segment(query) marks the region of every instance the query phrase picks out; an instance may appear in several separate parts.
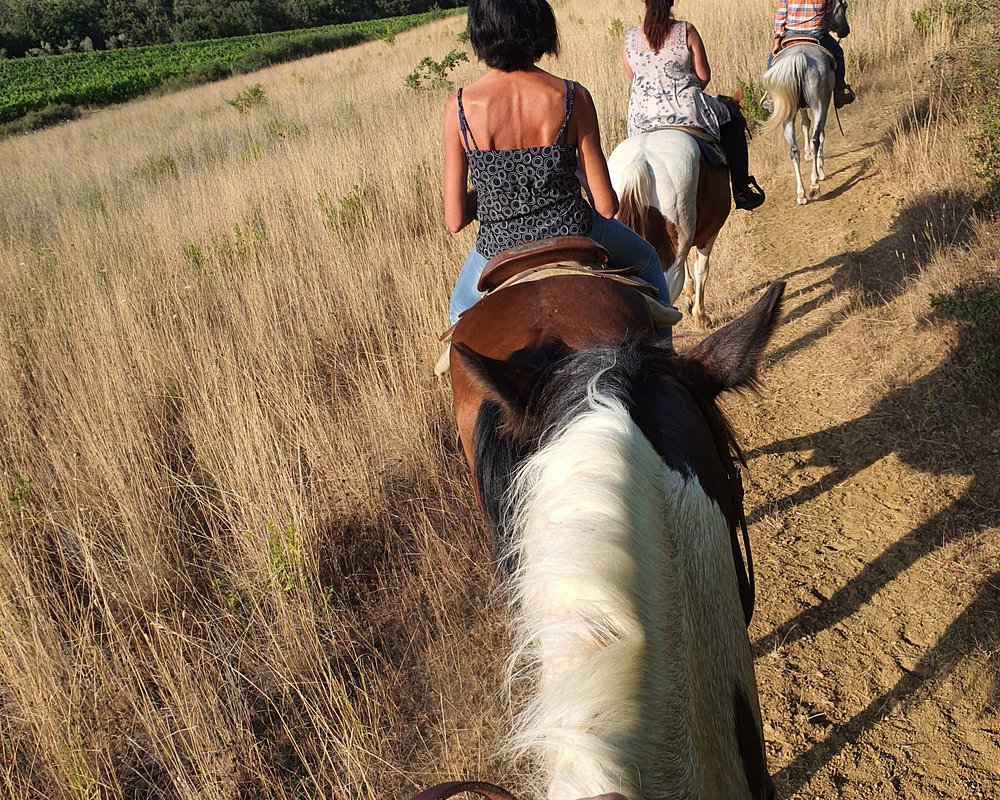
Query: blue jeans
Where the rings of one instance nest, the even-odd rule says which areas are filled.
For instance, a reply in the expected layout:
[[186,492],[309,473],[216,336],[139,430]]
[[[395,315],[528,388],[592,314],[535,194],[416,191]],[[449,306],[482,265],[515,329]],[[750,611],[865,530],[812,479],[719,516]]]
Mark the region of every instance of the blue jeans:
[[[639,277],[656,287],[659,300],[665,305],[671,305],[669,292],[656,250],[648,242],[618,220],[605,218],[595,211],[593,215],[593,224],[589,236],[608,250],[610,254],[609,265],[615,268],[633,267],[639,271]],[[488,260],[473,248],[461,270],[451,297],[449,311],[451,322],[455,323],[461,313],[476,303],[483,295],[477,289],[478,282]]]
[[[813,32],[785,31],[785,37],[798,36],[812,36],[818,38],[819,44],[825,48],[834,56],[836,63],[835,73],[843,75],[845,70],[845,58],[843,49],[839,42],[826,30],[821,34]],[[770,67],[775,56],[772,52],[768,57],[767,67]]]

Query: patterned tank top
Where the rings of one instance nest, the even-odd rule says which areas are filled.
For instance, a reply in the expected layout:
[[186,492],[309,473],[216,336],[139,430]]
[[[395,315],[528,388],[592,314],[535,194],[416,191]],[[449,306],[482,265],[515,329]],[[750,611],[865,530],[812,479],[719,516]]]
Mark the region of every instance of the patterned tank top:
[[466,121],[460,88],[457,96],[460,127],[465,144],[472,182],[477,191],[477,218],[480,223],[476,244],[477,251],[488,259],[505,249],[528,242],[555,236],[586,236],[592,230],[593,210],[584,198],[577,174],[577,147],[566,142],[567,130],[575,94],[575,82],[564,81],[566,86],[565,113],[562,125],[552,145],[513,149],[480,150]]
[[688,27],[686,22],[678,20],[672,22],[659,52],[654,51],[640,28],[630,28],[625,34],[625,56],[634,76],[629,100],[627,132],[629,136],[667,126],[695,127],[710,135],[714,140],[719,141],[719,127],[730,120],[728,109],[713,96],[705,93],[693,68],[691,54],[687,44]]

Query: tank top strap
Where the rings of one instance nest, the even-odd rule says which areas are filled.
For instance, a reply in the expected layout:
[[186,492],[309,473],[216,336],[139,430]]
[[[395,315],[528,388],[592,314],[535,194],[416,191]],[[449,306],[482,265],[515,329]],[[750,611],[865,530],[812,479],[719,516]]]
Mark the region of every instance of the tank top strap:
[[[460,87],[457,92],[457,96],[458,112],[461,134],[463,138],[466,151],[479,149],[474,136],[469,128],[465,115],[462,100],[462,93],[464,87]],[[472,146],[468,143],[471,137]]]
[[562,138],[564,145],[568,136],[568,124],[572,113],[575,96],[576,86],[575,82],[564,79],[565,93],[564,107],[565,111],[563,123],[555,139],[554,144],[559,144]]

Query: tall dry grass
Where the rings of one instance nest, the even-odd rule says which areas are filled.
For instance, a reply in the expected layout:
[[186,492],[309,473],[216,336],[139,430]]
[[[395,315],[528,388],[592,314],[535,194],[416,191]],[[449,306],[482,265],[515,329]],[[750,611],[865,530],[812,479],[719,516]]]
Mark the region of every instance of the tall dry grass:
[[[495,694],[507,636],[485,542],[451,424],[448,391],[429,376],[452,282],[473,235],[448,236],[440,219],[440,92],[413,92],[402,79],[425,54],[438,58],[458,43],[462,19],[450,19],[397,37],[170,96],[112,108],[59,128],[0,143],[0,461],[4,478],[0,567],[0,794],[12,798],[170,797],[193,798],[400,797],[419,784],[456,774],[516,779],[492,754],[506,727],[507,699]],[[547,66],[584,82],[596,96],[608,149],[623,135],[626,93],[614,20],[636,24],[641,3],[557,2],[564,55]],[[770,2],[709,2],[677,7],[703,31],[720,91],[761,72],[769,40]],[[856,1],[850,50],[859,80],[896,81],[897,53],[913,44],[906,18],[920,0]],[[254,83],[262,84],[267,103],[241,114],[227,102]],[[781,162],[777,146],[763,143],[753,153],[765,170]],[[717,249],[716,264],[745,256],[735,235]],[[479,68],[465,64],[453,77],[469,81]]]

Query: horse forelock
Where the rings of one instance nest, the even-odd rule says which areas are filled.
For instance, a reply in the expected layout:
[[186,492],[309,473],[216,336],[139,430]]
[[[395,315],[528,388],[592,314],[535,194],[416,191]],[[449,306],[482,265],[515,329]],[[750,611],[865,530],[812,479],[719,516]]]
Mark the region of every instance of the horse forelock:
[[[699,362],[679,356],[670,348],[636,336],[614,346],[578,351],[563,352],[542,368],[526,401],[523,415],[515,420],[506,417],[497,404],[485,400],[478,413],[475,429],[475,476],[484,512],[498,558],[502,561],[513,536],[510,518],[511,488],[525,459],[560,435],[578,414],[592,407],[595,397],[613,400],[628,410],[647,439],[657,441],[646,423],[638,420],[636,405],[639,389],[654,375],[663,376],[679,384],[695,402],[714,440],[719,458],[731,475],[735,458],[742,458],[732,427],[715,401],[705,367]],[[681,453],[659,453],[660,457],[685,474],[694,474]]]

